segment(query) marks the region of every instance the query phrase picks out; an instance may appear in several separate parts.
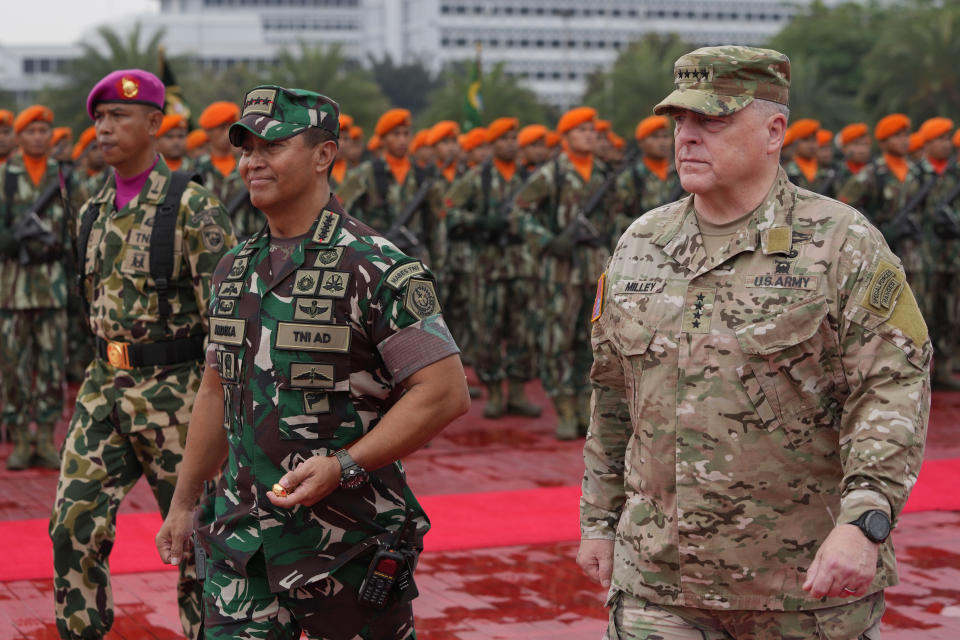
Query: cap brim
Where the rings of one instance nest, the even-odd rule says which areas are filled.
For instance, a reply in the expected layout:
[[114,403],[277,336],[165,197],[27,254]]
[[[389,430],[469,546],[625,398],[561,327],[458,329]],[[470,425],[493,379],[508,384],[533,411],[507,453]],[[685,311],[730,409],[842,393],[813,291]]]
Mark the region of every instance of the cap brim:
[[725,116],[738,112],[753,102],[754,96],[727,96],[708,91],[696,89],[676,89],[652,109],[655,115],[668,115],[670,110],[675,108],[684,109],[710,116]]
[[250,114],[231,125],[228,131],[229,140],[234,146],[239,147],[241,143],[243,131],[247,131],[263,140],[275,141],[288,138],[305,130],[309,125],[297,123],[290,123],[279,121],[264,115]]

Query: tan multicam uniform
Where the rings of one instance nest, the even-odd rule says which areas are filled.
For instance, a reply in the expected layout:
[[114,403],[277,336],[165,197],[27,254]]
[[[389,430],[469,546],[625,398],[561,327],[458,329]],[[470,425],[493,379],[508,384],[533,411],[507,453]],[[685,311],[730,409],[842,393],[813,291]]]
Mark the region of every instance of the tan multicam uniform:
[[[618,244],[603,279],[593,327],[593,413],[585,450],[581,527],[583,539],[615,539],[611,600],[632,596],[661,607],[692,607],[702,610],[816,610],[852,602],[856,598],[812,599],[800,587],[819,547],[836,524],[854,522],[865,510],[880,509],[896,520],[920,469],[930,401],[928,366],[932,351],[926,328],[899,263],[875,228],[853,209],[790,184],[782,171],[744,229],[711,258],[704,252],[691,197],[651,211],[632,224]],[[897,582],[893,545],[889,539],[880,546],[877,574],[862,602],[877,612],[878,591]]]

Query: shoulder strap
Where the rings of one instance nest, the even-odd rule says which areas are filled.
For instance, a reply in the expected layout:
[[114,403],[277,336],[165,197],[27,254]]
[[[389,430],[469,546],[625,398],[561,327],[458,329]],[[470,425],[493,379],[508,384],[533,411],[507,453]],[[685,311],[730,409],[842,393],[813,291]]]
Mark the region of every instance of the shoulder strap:
[[193,177],[192,172],[174,171],[172,175],[170,184],[163,201],[158,208],[155,216],[150,245],[150,273],[156,287],[159,300],[158,311],[161,318],[167,318],[173,311],[169,302],[169,281],[172,276],[176,225],[178,216],[180,201],[188,183]]

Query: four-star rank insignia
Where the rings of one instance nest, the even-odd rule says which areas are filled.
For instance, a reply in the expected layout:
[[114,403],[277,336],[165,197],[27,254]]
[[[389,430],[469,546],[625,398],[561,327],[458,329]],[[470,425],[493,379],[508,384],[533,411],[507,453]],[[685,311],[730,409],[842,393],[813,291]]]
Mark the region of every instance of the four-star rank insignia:
[[321,215],[318,221],[316,229],[312,239],[315,242],[322,245],[332,242],[336,232],[341,216],[339,214],[329,210],[325,210]]
[[441,312],[440,306],[433,281],[419,278],[411,278],[407,285],[407,290],[404,303],[404,308],[419,320]]

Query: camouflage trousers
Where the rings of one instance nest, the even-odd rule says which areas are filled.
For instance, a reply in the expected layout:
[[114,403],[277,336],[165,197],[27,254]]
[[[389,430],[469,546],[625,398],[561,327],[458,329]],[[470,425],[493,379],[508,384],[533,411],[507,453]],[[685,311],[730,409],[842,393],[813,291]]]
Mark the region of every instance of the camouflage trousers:
[[472,364],[475,354],[476,347],[472,327],[472,315],[477,311],[477,281],[472,272],[466,271],[458,264],[458,269],[447,272],[442,293],[443,297],[441,301],[444,318],[457,345],[460,349],[464,360]]
[[[114,618],[112,591],[110,587],[109,558],[115,539],[117,511],[121,502],[141,476],[146,476],[164,518],[168,513],[186,440],[187,424],[120,434],[111,419],[101,422],[94,421],[84,408],[77,405],[63,448],[61,469],[49,530],[53,545],[54,567],[54,590],[57,628],[62,638],[101,638],[111,628]],[[177,597],[183,629],[188,638],[196,638],[199,628],[202,584],[196,580],[192,547],[181,561]]]
[[593,360],[590,338],[590,316],[595,294],[595,286],[554,282],[545,282],[542,297],[544,302],[543,323],[541,337],[540,361],[542,384],[550,397],[583,395],[591,392],[589,374]]
[[475,369],[479,380],[484,383],[493,383],[503,380],[505,376],[511,379],[525,381],[535,378],[536,346],[536,337],[540,329],[539,314],[540,299],[537,295],[537,281],[530,278],[518,278],[506,280],[487,280],[479,283],[479,309],[474,313]]
[[211,565],[204,585],[205,635],[206,640],[299,640],[303,631],[307,638],[329,640],[416,640],[411,603],[398,603],[381,610],[372,609],[357,603],[357,588],[364,578],[369,560],[349,563],[333,575],[309,586],[278,593],[270,592],[264,555],[262,547],[248,562],[242,574],[224,563],[216,562]]
[[604,640],[771,640],[880,640],[879,625],[885,608],[883,592],[879,591],[853,603],[822,609],[799,611],[738,611],[703,609],[678,606],[656,605],[620,591],[611,599],[610,618]]
[[62,309],[33,309],[29,310],[0,310],[0,362],[2,382],[3,421],[14,428],[25,428],[33,419],[40,425],[52,426],[61,415],[63,408],[65,373],[65,352],[64,337],[67,325],[66,311]]

